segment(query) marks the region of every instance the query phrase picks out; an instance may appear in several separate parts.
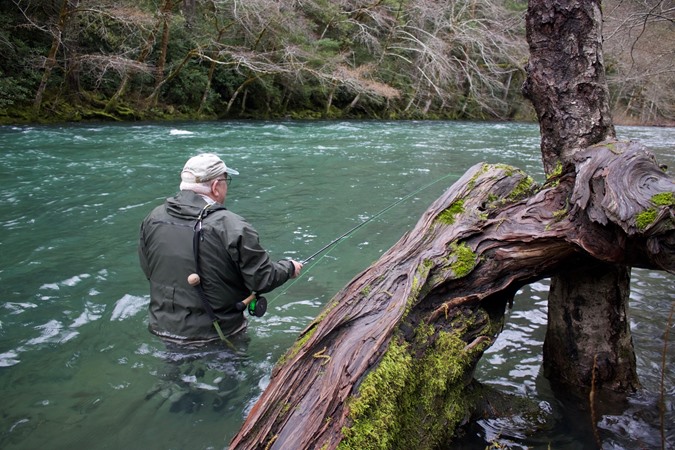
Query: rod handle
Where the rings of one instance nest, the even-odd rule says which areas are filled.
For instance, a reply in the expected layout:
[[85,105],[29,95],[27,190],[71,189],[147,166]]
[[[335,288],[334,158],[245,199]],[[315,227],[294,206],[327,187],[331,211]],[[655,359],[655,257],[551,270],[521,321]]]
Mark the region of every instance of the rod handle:
[[248,306],[256,297],[255,293],[251,293],[248,297],[241,301],[236,304],[236,309],[239,311],[244,311]]

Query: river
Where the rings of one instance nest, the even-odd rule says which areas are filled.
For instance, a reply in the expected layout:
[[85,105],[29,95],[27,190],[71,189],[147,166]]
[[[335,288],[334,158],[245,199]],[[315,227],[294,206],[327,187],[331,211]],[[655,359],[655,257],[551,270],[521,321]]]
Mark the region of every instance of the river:
[[[0,449],[218,449],[226,447],[268,381],[272,366],[337,291],[411,229],[426,208],[470,167],[479,162],[512,164],[543,182],[536,124],[437,122],[209,122],[145,124],[94,124],[0,127],[1,302],[0,307]],[[180,168],[191,155],[212,150],[239,172],[229,188],[226,206],[249,220],[260,232],[262,243],[274,258],[305,258],[335,238],[402,199],[410,197],[363,226],[305,269],[302,277],[268,294],[269,310],[263,318],[250,317],[247,341],[236,355],[214,350],[188,355],[169,349],[147,331],[148,284],[139,268],[136,250],[139,223],[150,209],[178,190]],[[541,374],[541,349],[546,326],[547,279],[523,288],[507,316],[507,326],[479,365],[478,378],[508,392],[539,400],[546,424],[535,424],[522,420],[480,422],[456,448],[485,448],[490,442],[515,448],[586,448],[589,430],[574,428],[563,405],[552,396]],[[643,390],[632,397],[623,414],[601,417],[598,427],[605,448],[660,448],[658,401],[662,374],[665,380],[667,435],[674,444],[675,346],[672,327],[663,372],[664,348],[668,317],[675,301],[674,277],[658,271],[634,269],[631,287],[631,324]],[[675,168],[675,128],[618,127],[619,138],[641,140],[656,154],[659,161]]]

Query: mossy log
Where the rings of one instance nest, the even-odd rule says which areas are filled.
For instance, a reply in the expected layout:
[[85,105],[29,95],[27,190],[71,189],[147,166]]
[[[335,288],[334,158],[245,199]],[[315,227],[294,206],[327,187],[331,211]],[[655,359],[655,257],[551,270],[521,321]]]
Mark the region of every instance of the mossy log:
[[321,315],[309,325],[273,370],[271,381],[231,444],[232,449],[441,448],[451,442],[459,426],[467,422],[482,399],[472,380],[476,364],[501,331],[505,307],[520,287],[590,258],[615,263],[673,271],[675,239],[673,214],[675,185],[645,148],[635,143],[608,142],[580,152],[576,158],[576,171],[552,177],[541,187],[523,172],[510,166],[477,164],[428,208],[415,227],[377,261],[347,284],[329,303]]

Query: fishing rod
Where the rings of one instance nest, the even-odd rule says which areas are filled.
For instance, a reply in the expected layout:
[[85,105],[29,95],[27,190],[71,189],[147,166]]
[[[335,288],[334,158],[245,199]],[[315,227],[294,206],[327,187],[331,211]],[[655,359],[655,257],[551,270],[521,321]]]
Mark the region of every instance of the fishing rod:
[[[331,241],[300,262],[304,265],[331,247],[337,244],[360,228],[374,220],[393,208],[435,184],[452,176],[451,173],[431,182],[412,192],[386,207],[374,215],[363,221]],[[236,304],[236,310],[241,311],[248,309],[249,314],[254,316],[261,317],[264,315],[267,309],[268,303],[265,297],[257,295],[253,293],[245,299]],[[277,299],[281,295],[287,291],[290,286],[288,286],[283,292],[275,297],[270,303]],[[296,279],[291,285],[295,283]]]
[[389,210],[393,208],[417,194],[444,179],[449,177],[451,175],[449,174],[436,180],[401,198],[374,215],[360,223],[336,238],[302,261],[302,264],[305,264],[320,254],[327,249],[334,245],[358,229],[384,214]]
[[369,222],[373,218],[370,218],[352,228],[330,242],[308,257],[301,262],[303,265],[306,264],[327,249],[336,244],[340,241],[359,228]]

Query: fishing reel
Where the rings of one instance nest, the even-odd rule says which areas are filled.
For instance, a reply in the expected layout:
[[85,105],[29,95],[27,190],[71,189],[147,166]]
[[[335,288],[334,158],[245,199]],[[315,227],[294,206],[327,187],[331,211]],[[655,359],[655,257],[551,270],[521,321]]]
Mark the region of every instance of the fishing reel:
[[266,313],[267,309],[267,302],[266,298],[262,296],[257,296],[253,293],[247,297],[247,298],[240,302],[235,305],[237,310],[240,311],[248,310],[249,315],[257,317],[262,317]]
[[[267,301],[265,297],[256,295],[255,293],[251,293],[250,295],[240,302],[237,302],[235,306],[238,312],[248,309],[249,316],[261,317],[267,312]],[[195,273],[193,273],[188,276],[187,280],[190,285],[196,288],[201,282],[199,275]]]

